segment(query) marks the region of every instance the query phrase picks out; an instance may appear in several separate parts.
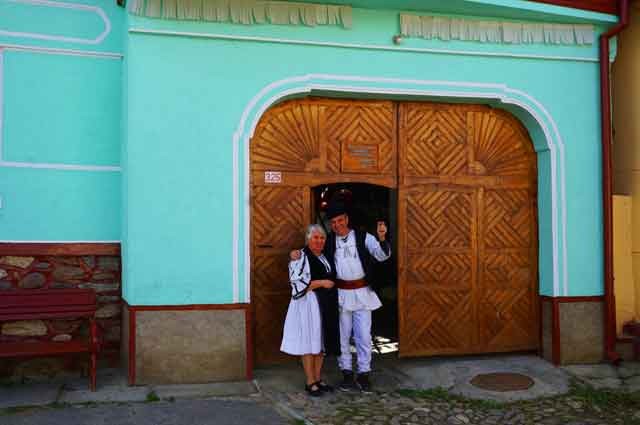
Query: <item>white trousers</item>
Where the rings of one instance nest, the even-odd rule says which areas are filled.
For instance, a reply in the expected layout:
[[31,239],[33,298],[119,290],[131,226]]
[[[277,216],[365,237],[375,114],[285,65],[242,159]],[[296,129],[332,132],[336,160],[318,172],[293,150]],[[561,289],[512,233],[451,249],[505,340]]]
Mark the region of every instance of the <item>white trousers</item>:
[[352,332],[356,347],[357,359],[357,372],[362,373],[369,372],[371,368],[372,344],[371,332],[372,314],[371,310],[365,310],[349,311],[341,310],[339,319],[340,341],[341,354],[338,359],[338,363],[341,370],[352,370],[352,355],[350,347],[350,339]]

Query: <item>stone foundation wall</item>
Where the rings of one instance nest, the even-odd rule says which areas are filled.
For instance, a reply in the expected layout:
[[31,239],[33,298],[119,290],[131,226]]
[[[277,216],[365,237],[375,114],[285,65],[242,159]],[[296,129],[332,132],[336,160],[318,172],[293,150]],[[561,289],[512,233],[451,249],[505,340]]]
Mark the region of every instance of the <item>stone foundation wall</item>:
[[[96,292],[98,304],[97,316],[99,324],[103,331],[103,339],[106,344],[102,358],[117,358],[120,344],[121,324],[121,262],[119,256],[102,256],[89,255],[85,256],[0,256],[0,296],[7,291],[36,291],[42,289],[71,288],[93,288]],[[0,343],[7,342],[38,340],[67,341],[76,338],[85,338],[88,332],[85,320],[79,319],[36,320],[0,323]],[[70,362],[64,358],[27,360],[23,359],[14,359],[3,361],[0,367],[0,376],[19,378],[34,374],[51,376],[57,369],[85,367],[76,361]],[[29,362],[35,366],[30,371]]]
[[560,343],[561,364],[575,364],[598,363],[604,361],[604,302],[572,302],[572,303],[559,303]]
[[603,361],[604,357],[604,305],[602,297],[541,297],[541,320],[542,354],[545,359],[556,364],[566,365],[596,363]]
[[135,355],[135,359],[128,359],[136,370],[128,372],[130,377],[133,371],[135,377],[134,384],[190,384],[247,379],[247,324],[246,309],[171,310],[161,311],[138,310],[134,307],[129,307],[129,315],[135,314],[135,347],[131,350],[123,350],[123,356]]

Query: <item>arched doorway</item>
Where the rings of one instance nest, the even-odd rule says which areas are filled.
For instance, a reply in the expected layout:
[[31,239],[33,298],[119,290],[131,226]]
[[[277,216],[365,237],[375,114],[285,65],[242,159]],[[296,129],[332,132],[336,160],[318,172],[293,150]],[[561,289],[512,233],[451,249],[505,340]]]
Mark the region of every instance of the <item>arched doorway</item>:
[[536,199],[536,156],[526,132],[516,119],[504,112],[478,105],[320,99],[308,98],[288,101],[269,109],[260,120],[251,143],[251,281],[256,364],[275,362],[283,358],[278,351],[283,319],[289,299],[286,271],[287,251],[303,244],[302,228],[313,220],[312,188],[321,184],[344,182],[361,182],[398,189],[398,222],[399,330],[401,355],[463,354],[534,349],[538,346]]

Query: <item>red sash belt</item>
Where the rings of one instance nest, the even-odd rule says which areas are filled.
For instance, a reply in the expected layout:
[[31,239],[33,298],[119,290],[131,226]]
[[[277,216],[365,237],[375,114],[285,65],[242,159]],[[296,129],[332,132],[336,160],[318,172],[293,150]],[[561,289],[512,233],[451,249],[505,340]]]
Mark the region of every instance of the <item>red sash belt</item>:
[[337,278],[336,283],[337,288],[347,290],[352,290],[362,288],[367,286],[367,282],[363,279],[352,280],[348,281],[338,279]]

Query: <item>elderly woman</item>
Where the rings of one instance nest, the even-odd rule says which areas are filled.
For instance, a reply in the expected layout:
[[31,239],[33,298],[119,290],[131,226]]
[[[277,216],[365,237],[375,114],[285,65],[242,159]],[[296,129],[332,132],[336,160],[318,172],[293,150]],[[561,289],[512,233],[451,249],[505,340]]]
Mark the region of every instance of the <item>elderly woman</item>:
[[281,351],[293,355],[301,356],[306,379],[305,390],[312,396],[318,396],[333,389],[320,378],[324,354],[339,354],[337,294],[333,281],[335,274],[329,262],[322,253],[326,238],[326,233],[320,225],[314,224],[307,227],[306,234],[306,246],[302,249],[300,259],[289,262],[289,276],[292,289],[292,297],[285,320]]

